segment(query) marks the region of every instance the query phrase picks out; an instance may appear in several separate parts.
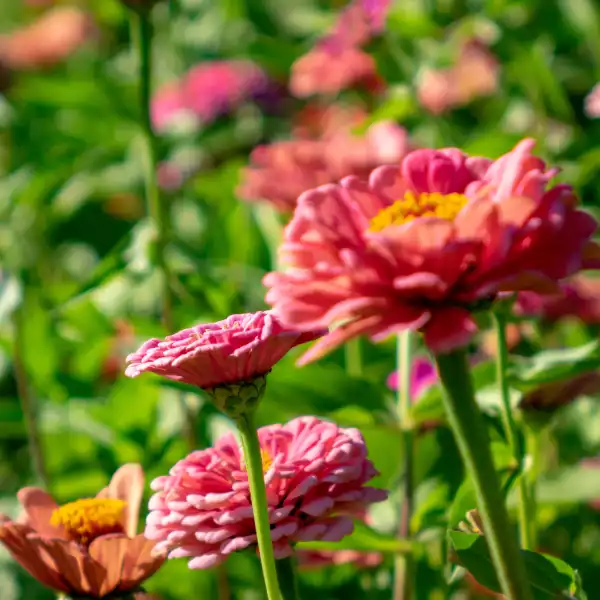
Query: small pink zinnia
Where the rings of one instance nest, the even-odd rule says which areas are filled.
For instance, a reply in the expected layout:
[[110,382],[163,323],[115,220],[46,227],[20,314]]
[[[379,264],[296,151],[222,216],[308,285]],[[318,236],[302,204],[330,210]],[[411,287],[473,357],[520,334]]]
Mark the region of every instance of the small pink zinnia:
[[526,139],[496,161],[466,155],[456,149],[418,150],[408,154],[399,166],[384,166],[373,171],[367,182],[350,176],[337,185],[325,185],[302,194],[279,251],[282,264],[290,265],[286,271],[267,274],[264,281],[268,288],[267,299],[280,319],[289,326],[309,328],[336,326],[302,358],[301,363],[308,363],[357,335],[366,334],[376,341],[407,329],[421,331],[433,352],[446,352],[468,343],[477,329],[472,313],[491,304],[500,294],[528,290],[540,293],[556,292],[557,281],[583,268],[600,265],[600,247],[590,240],[598,225],[590,215],[576,208],[577,200],[570,185],[548,185],[556,170],[547,170],[543,161],[530,153],[535,142]]
[[[417,401],[423,393],[438,381],[438,377],[436,369],[432,362],[428,359],[424,357],[416,357],[413,363],[411,372],[410,393],[411,401]],[[388,375],[387,384],[389,388],[395,391],[398,389],[399,379],[397,370]]]
[[[367,457],[367,449],[359,430],[339,428],[334,424],[311,417],[300,417],[284,425],[272,425],[258,429],[275,557],[282,558],[292,554],[292,543],[300,541],[338,541],[353,531],[353,516],[363,514],[368,504],[384,500],[388,496],[386,491],[364,486],[378,473]],[[229,433],[219,439],[213,448],[193,452],[174,466],[169,475],[157,478],[151,485],[156,494],[151,498],[145,534],[156,542],[159,550],[169,552],[169,558],[189,557],[189,568],[202,569],[212,567],[224,561],[230,553],[256,546],[257,540],[247,474],[242,453],[233,434]]]
[[151,372],[175,381],[180,381],[209,391],[220,409],[235,417],[238,410],[246,410],[262,396],[265,384],[265,377],[272,367],[295,346],[315,339],[323,334],[323,330],[301,332],[284,327],[270,311],[260,311],[255,313],[230,315],[227,319],[214,323],[197,325],[174,334],[162,340],[154,338],[146,341],[138,350],[127,357],[128,364],[125,374],[130,377],[135,377],[145,372]]
[[358,569],[367,569],[379,566],[383,561],[383,554],[379,552],[365,552],[353,550],[300,550],[298,553],[298,560],[299,568],[305,570],[317,569],[332,566],[337,566],[349,564]]
[[141,534],[136,535],[139,510],[144,484],[142,468],[136,464],[127,464],[116,471],[107,487],[99,492],[95,498],[82,499],[60,506],[43,490],[31,487],[20,490],[18,497],[25,512],[16,522],[0,514],[0,541],[29,573],[45,586],[73,597],[102,598],[135,590],[162,565],[165,556],[154,551],[154,543]]
[[588,94],[585,99],[584,106],[584,111],[587,116],[591,119],[595,119],[600,117],[600,83],[597,83]]

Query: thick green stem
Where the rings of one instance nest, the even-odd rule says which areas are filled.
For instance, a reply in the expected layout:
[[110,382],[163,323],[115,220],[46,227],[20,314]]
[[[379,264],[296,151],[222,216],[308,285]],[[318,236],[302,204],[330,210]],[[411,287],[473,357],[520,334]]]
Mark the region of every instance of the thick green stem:
[[519,553],[519,550],[504,503],[490,448],[490,442],[485,423],[482,418],[475,400],[466,353],[460,349],[450,353],[437,355],[436,359],[439,375],[444,388],[444,404],[448,420],[453,432],[463,460],[475,487],[479,511],[483,519],[486,538],[501,587],[508,600],[532,600],[531,591]]
[[[398,538],[403,539],[411,539],[410,525],[413,509],[414,484],[413,478],[414,442],[414,431],[411,421],[410,411],[411,399],[412,345],[412,331],[406,331],[398,336],[397,345],[397,373],[398,377],[397,400],[397,416],[402,434],[404,471],[402,483],[401,508],[398,531]],[[411,554],[397,555],[395,559],[394,590],[394,600],[410,600],[414,594],[413,567],[413,558]]]
[[297,577],[296,576],[296,556],[292,556],[287,558],[276,561],[276,566],[280,588],[284,599],[287,600],[300,600]]
[[520,442],[519,436],[513,416],[510,395],[510,390],[507,377],[508,361],[508,349],[506,337],[506,322],[504,316],[499,312],[492,313],[496,330],[497,349],[496,356],[496,366],[497,380],[501,395],[501,413],[504,430],[514,458],[521,472],[518,481],[518,495],[519,501],[518,505],[519,527],[521,546],[526,549],[534,549],[532,535],[531,495],[527,476],[523,471],[523,459],[526,453]]
[[267,592],[268,600],[283,600],[279,587],[272,542],[264,477],[260,445],[254,422],[254,417],[252,413],[247,413],[237,419],[237,425],[240,433],[249,483],[253,511],[263,576]]
[[346,372],[353,377],[360,377],[362,374],[362,362],[361,341],[358,337],[347,342],[344,347],[345,355],[345,362]]

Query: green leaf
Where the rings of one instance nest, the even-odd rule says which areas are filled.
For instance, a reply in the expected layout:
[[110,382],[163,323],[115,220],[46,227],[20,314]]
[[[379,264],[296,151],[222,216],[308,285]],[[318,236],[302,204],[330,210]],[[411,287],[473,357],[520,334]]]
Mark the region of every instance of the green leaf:
[[[570,598],[572,593],[578,588],[575,571],[565,562],[550,556],[525,550],[520,550],[521,556],[525,566],[527,577],[532,589],[534,600],[554,600],[558,598]],[[476,578],[479,583],[496,592],[501,591],[486,541],[484,536],[456,531],[448,531],[449,540],[457,556],[458,563],[465,568]]]
[[509,373],[511,384],[525,392],[539,385],[563,380],[600,367],[600,341],[595,340],[587,344],[574,348],[545,350],[529,358],[521,358],[514,360]]
[[460,522],[464,520],[468,511],[476,508],[477,504],[475,490],[471,479],[467,478],[463,482],[456,493],[454,499],[449,509],[448,522],[449,527],[456,527]]

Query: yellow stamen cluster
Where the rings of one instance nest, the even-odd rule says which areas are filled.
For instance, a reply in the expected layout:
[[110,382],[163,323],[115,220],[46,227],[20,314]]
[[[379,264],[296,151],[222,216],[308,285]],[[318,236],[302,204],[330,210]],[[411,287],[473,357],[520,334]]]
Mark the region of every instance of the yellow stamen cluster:
[[98,537],[106,534],[123,532],[123,512],[127,503],[119,499],[99,498],[81,499],[64,505],[56,509],[51,516],[50,523],[56,527],[62,527],[70,539],[84,545],[88,545],[92,541]]
[[401,200],[397,201],[392,205],[380,211],[371,221],[369,231],[378,232],[392,225],[400,225],[421,217],[435,217],[452,221],[468,201],[467,197],[461,194],[455,193],[445,195],[440,193],[422,193],[417,196],[412,191],[408,191]]
[[[269,470],[273,463],[273,459],[270,453],[265,449],[261,447],[260,453],[262,465],[263,473],[265,473]],[[241,466],[246,471],[246,462],[244,457],[242,456]]]

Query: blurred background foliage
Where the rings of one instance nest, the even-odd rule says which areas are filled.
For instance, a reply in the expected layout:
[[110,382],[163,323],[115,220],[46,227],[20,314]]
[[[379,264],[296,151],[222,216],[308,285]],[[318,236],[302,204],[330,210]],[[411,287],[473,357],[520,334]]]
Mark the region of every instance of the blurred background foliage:
[[[144,338],[167,334],[161,323],[162,280],[144,204],[143,163],[138,123],[136,55],[130,50],[127,11],[115,0],[89,0],[78,4],[93,16],[95,34],[76,52],[48,67],[3,68],[0,110],[0,510],[15,515],[17,489],[36,481],[26,432],[39,427],[38,471],[59,503],[95,493],[122,462],[142,463],[148,480],[165,472],[192,447],[204,447],[230,425],[202,398],[184,388],[154,378],[124,379],[124,358]],[[600,78],[600,6],[592,0],[397,0],[391,7],[385,31],[367,46],[386,85],[378,95],[348,90],[337,96],[368,108],[370,122],[389,118],[405,127],[414,146],[457,146],[468,152],[497,157],[526,135],[536,137],[540,154],[563,167],[562,177],[575,185],[589,211],[599,209],[600,123],[584,113],[584,98]],[[184,123],[160,137],[160,157],[175,179],[162,182],[173,221],[173,237],[167,251],[175,299],[173,319],[178,328],[264,307],[263,275],[275,265],[274,250],[285,220],[267,204],[241,202],[235,190],[254,146],[290,137],[294,115],[313,100],[294,99],[286,90],[292,64],[331,28],[343,2],[307,0],[280,3],[274,0],[174,0],[157,4],[152,14],[156,30],[155,87],[179,78],[196,64],[219,59],[251,59],[265,71],[280,91],[276,107],[243,101],[230,113],[200,127]],[[374,484],[393,488],[400,475],[401,445],[393,417],[393,396],[385,380],[394,367],[393,343],[373,346],[363,341],[363,372],[348,375],[342,351],[300,370],[290,355],[272,372],[259,423],[282,422],[300,414],[316,414],[363,430],[372,460],[381,474]],[[590,394],[544,417],[539,493],[542,548],[578,568],[587,590],[600,590],[600,520],[590,502],[600,497],[600,472],[580,461],[600,453],[600,416],[597,398]],[[459,577],[450,582],[437,571],[443,557],[442,532],[448,521],[473,507],[450,431],[443,424],[424,428],[417,447],[417,503],[413,522],[431,551],[418,558],[419,598],[475,597]],[[597,327],[571,320],[521,337],[513,387],[517,399],[540,386],[598,368]],[[499,62],[499,84],[493,93],[437,115],[427,110],[416,91],[424,70],[451,66],[461,40],[475,37],[485,43]],[[389,598],[392,558],[388,555],[380,566],[366,571],[347,566],[303,573],[304,598]],[[188,571],[186,561],[170,561],[146,586],[166,599],[215,598],[224,585],[222,573]],[[231,598],[261,599],[260,567],[254,556],[240,553],[229,560],[226,571]],[[2,552],[0,556],[1,600],[52,598]],[[0,3],[0,26],[4,37],[40,17],[52,2],[5,0]],[[474,370],[482,404],[493,424],[498,394],[485,361]],[[423,423],[443,420],[438,387],[432,387],[414,408],[414,418]],[[397,499],[393,497],[373,514],[373,524],[385,535],[396,531]],[[546,347],[588,349],[557,364],[557,357],[540,354],[542,338]],[[493,446],[499,468],[511,469],[509,452],[499,434]],[[36,411],[37,423],[29,422],[23,407]]]

